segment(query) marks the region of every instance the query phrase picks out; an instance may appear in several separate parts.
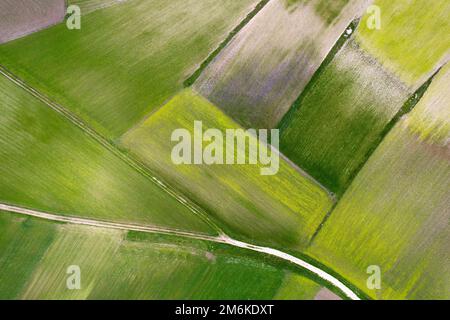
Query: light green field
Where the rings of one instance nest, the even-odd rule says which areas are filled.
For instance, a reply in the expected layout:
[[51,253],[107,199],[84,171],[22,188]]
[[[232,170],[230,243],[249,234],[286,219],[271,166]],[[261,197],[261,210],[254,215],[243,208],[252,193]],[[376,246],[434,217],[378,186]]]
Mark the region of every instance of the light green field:
[[275,127],[317,70],[335,43],[354,19],[362,14],[369,1],[365,0],[356,0],[352,1],[342,0],[331,2],[322,0],[302,1],[272,0],[261,11],[230,43],[205,70],[195,85],[195,89],[239,123],[246,128],[271,128]]
[[[189,90],[184,90],[139,126],[128,132],[122,139],[122,144],[171,184],[177,186],[208,211],[227,232],[237,237],[259,242],[297,249],[305,245],[324,216],[332,205],[332,201],[326,192],[315,183],[292,167],[284,160],[280,158],[280,168],[277,174],[269,176],[260,175],[260,165],[175,165],[171,159],[171,152],[176,143],[171,141],[171,135],[174,129],[184,128],[193,133],[194,120],[202,120],[204,130],[215,127],[220,130],[240,128],[237,124],[204,98]],[[228,150],[224,144],[224,149]]]
[[85,134],[77,127],[6,78],[0,76],[0,198],[0,202],[8,203],[62,214],[91,217],[100,219],[139,223],[205,232],[212,232],[209,227],[184,206],[147,178],[136,171],[108,150]]
[[46,250],[55,238],[57,224],[51,224],[35,219],[28,219],[24,217],[8,214],[0,211],[0,291],[0,299],[15,299],[22,291],[32,274],[34,269],[39,263]]
[[1,15],[0,24],[0,44],[15,39],[22,37],[26,35],[40,30],[61,22],[64,18],[65,12],[65,0],[59,0],[31,1],[27,0],[2,0],[0,3],[0,11]]
[[408,117],[406,121],[410,130],[419,135],[422,139],[427,141],[430,143],[448,147],[450,128],[450,97],[448,93],[448,85],[450,82],[450,64],[447,64],[439,73],[435,80],[433,85],[428,88],[427,95],[423,97],[420,103],[414,108],[414,112]]
[[381,9],[381,30],[372,30],[367,27],[368,14],[363,18],[356,38],[368,52],[383,63],[389,71],[399,76],[402,81],[413,87],[417,87],[436,70],[437,66],[449,58],[450,40],[450,2],[446,0],[435,0],[431,1],[425,0],[393,1],[389,0],[375,0],[374,4]]
[[[41,299],[259,299],[312,297],[322,287],[299,275],[295,274],[274,262],[250,255],[243,250],[196,240],[131,232],[117,231],[98,228],[53,223],[33,218],[24,218],[18,215],[0,212],[0,264],[2,271],[0,278],[0,298]],[[81,273],[81,287],[78,291],[67,289],[68,267],[74,265],[79,266]],[[288,291],[279,289],[295,278],[297,282]]]
[[90,13],[99,9],[103,9],[111,6],[114,5],[120,4],[122,2],[131,1],[129,0],[68,0],[68,5],[76,5],[80,7],[82,16],[86,14]]
[[386,72],[380,64],[361,50],[353,40],[349,40],[320,74],[313,81],[290,111],[279,125],[281,133],[281,150],[294,162],[313,176],[330,190],[340,195],[344,192],[356,172],[366,160],[368,153],[379,140],[383,130],[403,105],[410,93],[409,89],[392,75]]
[[[450,75],[450,67],[446,67],[435,79],[426,94],[410,115],[402,119],[388,135],[353,182],[308,250],[309,254],[323,263],[330,265],[339,273],[374,298],[413,299],[450,299],[449,235],[450,203],[450,156],[448,146],[450,137],[448,112],[450,105],[448,94],[448,83]],[[366,268],[370,265],[381,266],[382,278],[381,290],[369,290],[366,286]],[[439,128],[437,136],[430,135],[430,128]]]
[[[217,236],[217,228],[189,209],[183,199],[189,199],[229,236],[249,243],[276,248],[310,262],[341,280],[362,298],[387,299],[450,299],[450,92],[450,0],[185,0],[65,0],[82,8],[81,30],[68,30],[65,22],[0,46],[0,69],[6,69],[83,120],[110,143],[107,147],[0,73],[0,202],[61,215],[159,227]],[[110,229],[54,222],[0,210],[0,299],[337,299],[336,288],[327,288],[325,280],[282,259],[220,243],[180,236]],[[171,159],[173,130],[183,128],[193,134],[194,121],[203,121],[203,129],[280,128],[280,171],[274,176],[261,175],[262,165],[175,165]],[[0,19],[0,43],[11,32],[2,26],[26,28],[37,10],[19,10]],[[354,32],[342,34],[372,2],[381,9],[381,30],[370,30],[367,25],[369,15],[365,15]],[[381,267],[381,290],[367,288],[367,268],[372,265]],[[67,289],[68,266],[81,267],[81,290]],[[187,198],[177,199],[163,189],[166,182]],[[54,13],[54,22],[61,21],[62,1]],[[150,171],[161,178],[161,186],[151,180]],[[430,76],[442,67],[428,88]],[[227,153],[231,149],[219,139]]]
[[233,27],[255,6],[258,0],[226,0],[222,1],[210,0],[167,1],[163,0],[131,0],[82,16],[81,30],[68,30],[65,23],[7,44],[0,46],[0,63],[38,89],[87,120],[99,131],[111,138],[117,138],[145,115],[159,107],[173,95],[182,88],[182,83],[219,44]]

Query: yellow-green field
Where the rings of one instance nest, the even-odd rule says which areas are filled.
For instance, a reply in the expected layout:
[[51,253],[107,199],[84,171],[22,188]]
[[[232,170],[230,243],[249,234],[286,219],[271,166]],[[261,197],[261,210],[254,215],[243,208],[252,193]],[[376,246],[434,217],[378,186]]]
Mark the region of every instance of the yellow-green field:
[[[281,300],[332,300],[336,299],[337,300],[342,299],[327,288],[321,287],[321,285],[303,276],[293,273],[291,273],[286,275],[280,288],[274,298],[274,299]],[[323,292],[326,295],[322,296]]]
[[[450,299],[450,94],[450,0],[103,0],[0,0],[0,299],[261,299]],[[179,155],[180,129],[190,141],[188,164],[175,163],[174,154]],[[81,7],[81,30],[67,28],[67,5]],[[258,129],[267,129],[270,143],[279,133],[280,141],[272,146],[268,163],[260,159],[267,147]],[[81,270],[81,288],[67,286],[74,266]],[[380,267],[380,288],[370,288],[370,267]],[[220,163],[204,163],[207,154]],[[202,132],[195,128],[201,122]]]
[[[195,120],[202,121],[204,130],[215,128],[221,130],[241,128],[236,123],[208,101],[189,89],[183,91],[140,125],[125,134],[121,141],[125,147],[173,185],[177,186],[208,211],[221,227],[232,235],[262,243],[274,244],[297,249],[305,245],[332,204],[332,199],[320,186],[288,164],[285,160],[281,159],[278,173],[271,176],[260,175],[260,165],[176,165],[172,162],[171,153],[176,142],[171,142],[171,135],[174,129],[184,128],[193,133]],[[224,145],[224,151],[229,147]]]
[[381,61],[389,71],[399,76],[402,81],[413,87],[417,87],[423,82],[441,65],[449,59],[450,37],[450,2],[446,0],[435,0],[431,1],[425,0],[393,1],[389,0],[375,0],[374,4],[381,9],[381,28],[377,30],[368,29],[367,20],[371,15],[367,14],[362,19],[357,38],[361,45],[372,55]]
[[[450,157],[448,142],[450,138],[449,123],[449,114],[450,102],[447,89],[450,77],[450,66],[446,66],[434,80],[428,91],[410,115],[403,118],[388,135],[353,182],[308,250],[309,254],[324,263],[331,265],[342,275],[358,286],[373,298],[410,299],[448,299],[450,295],[450,288],[448,280],[450,276],[448,244],[449,240],[448,224],[450,217]],[[377,265],[381,267],[382,282],[380,290],[369,290],[366,286],[367,275],[366,270],[369,265]],[[438,128],[436,136],[430,135],[430,128]]]

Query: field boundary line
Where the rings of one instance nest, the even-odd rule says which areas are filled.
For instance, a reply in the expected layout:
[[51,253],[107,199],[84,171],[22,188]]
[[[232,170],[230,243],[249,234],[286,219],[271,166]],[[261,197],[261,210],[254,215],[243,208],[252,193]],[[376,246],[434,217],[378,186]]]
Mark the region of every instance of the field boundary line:
[[[290,120],[298,109],[299,109],[302,102],[310,88],[314,85],[317,80],[324,72],[327,66],[333,61],[335,57],[341,50],[348,41],[352,38],[354,33],[356,32],[360,22],[361,17],[358,17],[353,20],[350,23],[341,34],[332,47],[320,65],[314,73],[311,78],[292,104],[289,109],[284,115],[275,127],[281,131],[290,124]],[[346,33],[350,28],[352,32],[350,35]]]
[[305,178],[316,185],[326,193],[334,205],[335,202],[336,204],[337,199],[335,193],[334,193],[327,188],[306,171],[296,164],[291,160],[280,150],[278,150],[279,152],[280,157],[287,162],[287,164]]
[[325,271],[301,259],[289,254],[273,248],[259,246],[233,239],[223,234],[216,237],[212,236],[202,235],[196,233],[180,231],[164,228],[122,223],[110,222],[92,219],[80,218],[68,216],[64,216],[36,210],[28,209],[21,207],[0,203],[0,210],[6,211],[53,221],[102,228],[116,229],[149,233],[155,233],[173,235],[200,240],[224,244],[270,255],[281,259],[291,263],[314,274],[340,290],[347,297],[353,300],[360,300],[357,294],[336,278]]
[[326,223],[339,202],[343,197],[357,176],[387,136],[392,130],[402,117],[410,113],[420,101],[435,77],[444,66],[441,66],[405,101],[403,105],[394,116],[386,125],[378,137],[378,138],[372,145],[359,165],[350,177],[347,187],[330,211],[326,214],[311,238],[308,244],[308,248],[313,242]]
[[246,16],[237,26],[232,29],[232,30],[227,36],[219,45],[215,50],[210,53],[207,57],[191,75],[183,83],[184,88],[192,86],[201,75],[203,72],[209,65],[221,52],[233,39],[242,29],[250,23],[253,18],[272,0],[261,0]]
[[186,207],[219,234],[224,234],[223,230],[214,222],[209,218],[207,213],[193,201],[161,179],[156,177],[152,170],[140,161],[123,152],[106,138],[92,128],[84,121],[66,108],[54,102],[44,95],[20,79],[2,65],[0,63],[0,74],[4,76],[18,86],[26,91],[75,125],[105,148],[111,152],[117,157],[123,161],[136,171],[150,180],[180,203]]
[[[96,7],[92,10],[88,11],[85,13],[81,12],[82,16],[86,16],[97,11],[107,9],[114,6],[132,1],[135,1],[133,0],[112,0],[111,2],[99,5],[100,6]],[[65,0],[66,8],[67,11],[68,6],[73,5],[81,6],[80,5],[80,3],[69,3],[69,0]]]
[[[353,19],[336,41],[330,50],[327,55],[311,78],[295,100],[291,105],[288,110],[276,125],[275,128],[279,129],[281,133],[290,124],[290,120],[299,108],[302,101],[309,90],[324,71],[327,66],[332,62],[335,57],[345,45],[353,36],[357,29],[361,18],[359,17]],[[337,202],[339,198],[338,194],[333,191],[323,184],[312,175],[295,163],[287,156],[283,152],[280,145],[280,153],[287,162],[299,172],[303,173],[324,190],[328,194],[332,201],[334,206]],[[350,35],[346,32],[351,28],[352,32]]]
[[[296,164],[291,160],[278,148],[276,148],[270,144],[272,150],[275,150],[282,160],[286,161],[287,164],[303,177],[308,180],[312,183],[316,185],[326,193],[330,199],[332,203],[336,203],[336,197],[334,193],[328,189],[311,175],[306,171]],[[206,97],[199,92],[194,88],[190,88],[194,93],[203,99],[207,101],[216,108],[216,111],[220,112],[224,116],[228,118],[236,124],[240,129],[246,130],[246,128],[241,126],[241,125],[228,115],[220,108]],[[258,142],[259,144],[259,139]]]

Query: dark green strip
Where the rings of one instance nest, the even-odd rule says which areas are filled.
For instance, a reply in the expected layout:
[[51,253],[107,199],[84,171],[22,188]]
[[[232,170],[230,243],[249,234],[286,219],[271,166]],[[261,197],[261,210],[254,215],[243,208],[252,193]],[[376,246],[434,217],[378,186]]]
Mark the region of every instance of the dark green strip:
[[[317,70],[314,74],[311,79],[302,91],[299,96],[294,102],[288,111],[280,121],[276,127],[282,132],[290,123],[292,118],[300,106],[306,94],[309,90],[317,81],[317,80],[325,70],[327,66],[331,63],[335,56],[349,39],[350,37],[355,31],[359,23],[359,19],[354,19],[344,31],[339,38]],[[350,28],[353,32],[349,35],[345,32]]]
[[[344,191],[348,188],[362,168],[367,162],[377,148],[382,142],[387,135],[402,117],[412,111],[413,109],[421,99],[425,93],[435,77],[441,69],[440,67],[426,82],[419,87],[413,95],[409,97],[402,107],[397,113],[385,127],[378,137],[378,139],[374,142],[369,150],[366,154],[364,158],[349,178],[347,183],[344,187]],[[310,246],[328,219],[331,215],[339,200],[333,206],[330,211],[326,214],[321,223],[315,231],[309,242],[308,246]]]
[[441,69],[440,67],[433,75],[414,92],[414,94],[410,96],[397,113],[390,121],[385,127],[378,137],[378,140],[374,141],[372,145],[361,162],[351,175],[348,180],[346,184],[343,188],[345,192],[350,185],[352,183],[356,176],[384,139],[391,130],[400,119],[402,117],[412,111],[413,109],[421,99],[425,93],[435,77]]

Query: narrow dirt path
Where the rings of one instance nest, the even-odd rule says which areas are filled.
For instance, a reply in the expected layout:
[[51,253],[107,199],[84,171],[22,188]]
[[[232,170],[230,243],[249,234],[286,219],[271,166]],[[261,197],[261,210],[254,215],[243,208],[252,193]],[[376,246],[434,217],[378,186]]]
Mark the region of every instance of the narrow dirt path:
[[216,237],[158,227],[121,223],[103,221],[99,220],[65,216],[14,206],[6,204],[0,203],[0,210],[31,216],[52,221],[62,222],[96,227],[144,232],[149,233],[166,234],[224,244],[266,254],[277,257],[294,264],[299,267],[308,270],[337,288],[349,298],[353,300],[360,300],[357,294],[336,278],[325,271],[301,259],[276,249],[259,246],[236,240],[225,235],[221,235]]
[[44,95],[30,86],[4,67],[5,66],[0,65],[0,75],[4,76],[18,86],[26,91],[75,125],[82,130],[89,136],[126,163],[135,170],[152,181],[176,200],[185,206],[192,212],[215,230],[218,234],[222,234],[223,232],[217,225],[216,223],[211,220],[206,212],[192,201],[183,195],[174,188],[157,177],[146,165],[134,158],[118,149],[111,141],[92,128],[84,121],[69,110],[59,104],[54,102]]

